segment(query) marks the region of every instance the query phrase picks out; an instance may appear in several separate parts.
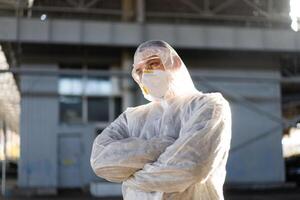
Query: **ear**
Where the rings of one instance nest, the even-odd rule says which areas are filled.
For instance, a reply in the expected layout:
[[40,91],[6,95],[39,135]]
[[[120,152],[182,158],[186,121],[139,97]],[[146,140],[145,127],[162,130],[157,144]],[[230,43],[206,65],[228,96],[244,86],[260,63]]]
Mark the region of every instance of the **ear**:
[[174,63],[173,68],[174,70],[178,70],[180,67],[182,63],[182,62],[179,56],[175,55],[173,58]]

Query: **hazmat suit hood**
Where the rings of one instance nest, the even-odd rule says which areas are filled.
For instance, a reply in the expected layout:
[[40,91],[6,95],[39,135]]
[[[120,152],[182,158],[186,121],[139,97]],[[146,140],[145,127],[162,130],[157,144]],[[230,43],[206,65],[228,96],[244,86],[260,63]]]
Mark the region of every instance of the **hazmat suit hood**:
[[[150,101],[159,100],[165,100],[177,96],[198,92],[195,87],[193,83],[190,75],[184,63],[177,53],[167,42],[159,40],[150,40],[139,45],[134,55],[134,62],[133,66],[132,75],[133,79],[137,82],[141,89],[145,98]],[[143,85],[141,80],[141,76],[136,72],[143,66],[147,60],[150,56],[158,56],[161,60],[166,72],[167,72],[169,77],[168,82],[168,89],[165,94],[163,98],[158,99],[148,94],[142,89]]]

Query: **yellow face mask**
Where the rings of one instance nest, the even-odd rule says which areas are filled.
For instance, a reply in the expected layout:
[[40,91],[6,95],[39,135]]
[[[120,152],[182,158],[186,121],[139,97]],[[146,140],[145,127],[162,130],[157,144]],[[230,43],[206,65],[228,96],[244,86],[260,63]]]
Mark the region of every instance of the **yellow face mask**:
[[149,95],[149,93],[148,89],[144,86],[142,86],[142,90],[143,90],[145,94]]
[[143,70],[143,74],[150,74],[154,73],[154,70]]

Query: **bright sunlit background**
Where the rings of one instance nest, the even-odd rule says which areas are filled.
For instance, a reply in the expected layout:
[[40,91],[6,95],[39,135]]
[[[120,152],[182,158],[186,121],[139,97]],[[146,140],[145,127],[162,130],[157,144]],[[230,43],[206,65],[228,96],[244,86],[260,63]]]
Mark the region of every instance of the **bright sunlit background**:
[[298,31],[299,29],[299,21],[298,21],[300,17],[300,1],[296,0],[290,0],[290,11],[289,15],[290,15],[292,21],[291,26],[291,27],[294,31]]

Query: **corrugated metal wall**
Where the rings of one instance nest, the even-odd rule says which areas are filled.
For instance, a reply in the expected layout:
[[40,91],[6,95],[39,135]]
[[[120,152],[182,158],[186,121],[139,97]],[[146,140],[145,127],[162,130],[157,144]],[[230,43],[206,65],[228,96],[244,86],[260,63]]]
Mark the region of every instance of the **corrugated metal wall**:
[[[206,91],[220,91],[229,100],[232,112],[232,138],[231,149],[227,167],[227,183],[252,183],[284,182],[285,178],[284,171],[284,162],[282,154],[282,147],[281,143],[282,133],[282,125],[276,121],[281,119],[281,99],[280,83],[275,81],[268,81],[269,78],[280,78],[280,73],[277,69],[267,70],[253,70],[204,70],[198,72],[201,74],[211,76],[225,77],[221,80],[213,80],[197,82],[197,88]],[[258,79],[252,79],[246,79],[253,77],[261,77]],[[247,77],[243,79],[234,79],[240,77]]]
[[[21,76],[21,92],[22,96],[21,103],[21,128],[20,132],[21,138],[21,154],[19,166],[19,186],[24,187],[55,187],[57,183],[57,164],[56,166],[57,157],[56,153],[57,149],[56,132],[57,134],[58,106],[58,99],[55,95],[57,88],[57,77],[44,77],[24,75],[25,76]],[[55,65],[38,65],[34,67],[40,67],[55,68]],[[21,66],[25,68],[30,66]]]

